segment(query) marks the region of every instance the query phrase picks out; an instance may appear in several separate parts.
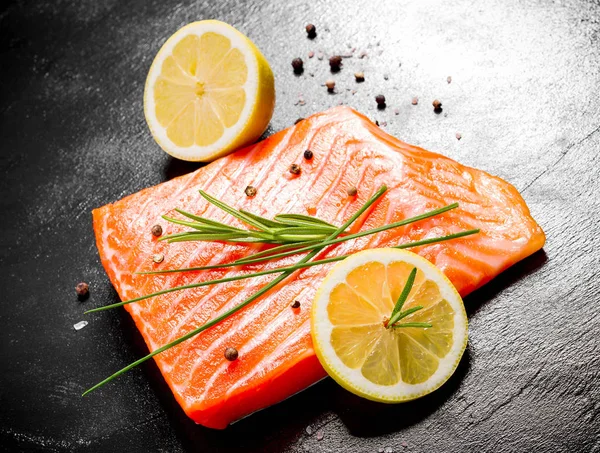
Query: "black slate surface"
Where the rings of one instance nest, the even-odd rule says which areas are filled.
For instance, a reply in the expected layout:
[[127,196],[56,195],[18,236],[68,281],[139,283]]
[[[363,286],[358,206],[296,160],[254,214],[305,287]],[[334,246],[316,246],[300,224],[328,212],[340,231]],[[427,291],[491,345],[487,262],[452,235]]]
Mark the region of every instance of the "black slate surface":
[[[9,451],[238,452],[310,452],[600,451],[599,239],[600,91],[600,4],[596,1],[495,0],[338,2],[182,1],[65,1],[5,2],[0,14],[0,201],[2,217],[0,241],[1,310],[0,315],[0,450]],[[269,60],[276,75],[277,107],[268,133],[288,127],[295,119],[343,102],[378,120],[392,135],[508,179],[518,188],[549,237],[545,248],[466,299],[470,322],[470,344],[456,375],[440,390],[414,403],[385,407],[354,398],[329,379],[220,433],[192,424],[180,410],[152,362],[82,400],[83,390],[146,352],[129,316],[121,310],[83,317],[84,309],[119,300],[98,260],[91,225],[91,209],[198,167],[168,158],[153,141],[142,115],[143,84],[152,59],[165,39],[188,21],[212,18],[228,21],[254,40]],[[330,76],[326,58],[333,53],[348,54],[356,49],[337,76],[337,93],[330,96],[322,85]],[[73,288],[81,280],[91,283],[91,298],[79,303]],[[301,55],[307,68],[302,76],[294,76],[289,62]],[[317,26],[318,38],[308,41],[303,27],[310,21]],[[373,96],[384,93],[389,108],[378,112]],[[443,102],[443,114],[435,115],[430,104],[436,98]],[[356,85],[353,72],[363,70],[367,81]],[[76,332],[73,324],[86,318],[90,325]]]

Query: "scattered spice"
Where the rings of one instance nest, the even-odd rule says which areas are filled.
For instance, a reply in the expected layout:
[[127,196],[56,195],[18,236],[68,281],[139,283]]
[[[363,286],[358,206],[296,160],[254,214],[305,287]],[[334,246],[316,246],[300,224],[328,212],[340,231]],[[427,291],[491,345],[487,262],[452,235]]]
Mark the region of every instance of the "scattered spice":
[[395,108],[394,110],[394,114],[397,115],[399,115],[400,111],[398,108]]
[[375,97],[375,99],[377,103],[378,109],[385,109],[386,105],[386,101],[385,96],[380,94]]
[[306,118],[301,117],[297,119],[294,123],[295,125],[299,123],[305,119]]
[[357,72],[354,74],[356,82],[364,82],[365,79],[364,74],[363,72]]
[[358,57],[361,59],[365,58],[368,54],[367,55],[367,51],[363,50],[364,51],[361,51]]
[[153,259],[154,263],[161,263],[164,259],[164,255],[159,253],[153,255]]
[[299,175],[301,172],[301,167],[297,164],[291,164],[289,168],[290,173],[294,174],[295,175]]
[[310,51],[308,54],[308,56],[309,58],[313,58],[315,54],[314,51]]
[[457,132],[456,134],[456,138],[457,140],[461,140],[462,136],[461,133]]
[[352,187],[347,190],[347,194],[352,197],[357,195],[357,189],[356,187]]
[[308,435],[312,435],[313,431],[311,426],[307,426],[306,431],[306,432]]
[[313,153],[310,149],[306,149],[308,150],[305,150],[303,156],[305,160],[311,160],[313,157]]
[[452,78],[453,77],[449,76],[447,78],[447,83],[450,84],[452,82]]
[[311,24],[307,24],[305,28],[309,39],[314,39],[316,36],[316,29],[315,25]]
[[334,91],[335,85],[335,81],[331,79],[328,79],[325,83],[325,84],[327,88],[328,92],[332,93]]
[[317,57],[319,60],[323,60],[324,56],[324,53],[321,51],[319,51],[317,55]]
[[300,58],[296,58],[292,60],[292,66],[295,74],[301,74],[303,71],[303,60]]
[[89,286],[86,282],[82,282],[77,284],[75,288],[77,295],[79,299],[84,299],[88,297],[89,295]]
[[244,193],[245,191],[246,196],[250,197],[254,197],[256,195],[257,191],[257,190],[254,186],[248,185],[245,189]]
[[387,80],[385,81],[389,80],[389,76],[388,74],[384,74],[383,76],[384,80]]
[[239,355],[238,350],[232,347],[227,347],[224,352],[224,354],[225,358],[229,361],[235,361],[238,357]]
[[378,120],[376,120],[375,123],[377,126],[380,126],[380,124]]
[[301,304],[300,305],[300,301],[296,300],[291,304],[291,308],[295,309],[299,308]]
[[156,237],[157,237],[161,236],[163,232],[162,227],[161,225],[157,224],[153,226],[152,225],[151,231],[152,235]]
[[316,438],[319,442],[320,441],[323,439],[324,435],[324,434],[322,430],[318,430],[316,434]]
[[329,62],[330,68],[332,72],[337,72],[341,69],[342,61],[342,57],[338,55],[337,55],[330,57]]
[[442,102],[436,99],[432,102],[432,104],[434,108],[434,112],[438,114],[441,113],[442,109]]
[[412,104],[413,105],[417,105],[418,103],[418,97],[413,97],[411,102]]
[[351,94],[354,95],[358,92],[355,90],[351,90]]

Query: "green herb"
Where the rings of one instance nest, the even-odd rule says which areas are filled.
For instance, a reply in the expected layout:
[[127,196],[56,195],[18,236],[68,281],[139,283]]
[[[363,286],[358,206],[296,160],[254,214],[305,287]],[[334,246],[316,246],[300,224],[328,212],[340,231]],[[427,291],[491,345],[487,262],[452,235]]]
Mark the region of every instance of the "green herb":
[[[145,275],[189,271],[197,271],[217,269],[257,263],[273,259],[277,259],[312,250],[316,244],[327,246],[340,243],[406,225],[438,215],[458,207],[458,203],[455,203],[420,215],[387,225],[344,236],[339,238],[323,241],[306,241],[311,243],[305,244],[295,243],[277,247],[248,256],[230,263],[206,266],[184,268],[172,270],[139,272]],[[276,251],[282,253],[272,253]]]
[[402,308],[408,297],[413,286],[417,272],[416,266],[411,272],[403,289],[397,301],[387,324],[388,328],[417,327],[429,328],[433,326],[428,323],[408,323],[396,324],[402,319],[424,308],[421,306],[416,306],[402,312]]
[[189,241],[219,241],[233,243],[249,243],[256,242],[261,243],[291,245],[295,244],[314,245],[326,239],[335,231],[336,227],[322,220],[297,214],[285,214],[277,216],[272,220],[257,215],[244,210],[238,210],[200,190],[201,196],[214,205],[241,221],[256,229],[244,229],[238,228],[208,219],[177,209],[176,211],[191,220],[182,220],[166,216],[162,217],[169,222],[193,228],[194,231],[190,231],[168,235],[160,238],[171,243]]

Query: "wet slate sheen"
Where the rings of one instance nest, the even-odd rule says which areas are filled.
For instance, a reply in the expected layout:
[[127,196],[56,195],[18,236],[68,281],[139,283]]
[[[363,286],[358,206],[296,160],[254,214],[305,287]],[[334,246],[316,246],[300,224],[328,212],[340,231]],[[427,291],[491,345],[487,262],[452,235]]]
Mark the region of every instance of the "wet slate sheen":
[[[0,211],[3,219],[0,240],[1,309],[0,314],[0,451],[150,452],[374,452],[383,451],[438,452],[600,451],[600,341],[599,228],[600,190],[600,4],[596,1],[489,0],[340,2],[226,1],[43,1],[4,3],[0,12]],[[265,53],[276,74],[277,106],[268,134],[286,127],[299,118],[343,102],[379,121],[394,136],[505,178],[517,187],[548,236],[548,246],[466,299],[470,322],[470,346],[454,377],[437,392],[412,404],[385,406],[359,400],[328,379],[278,405],[240,421],[224,432],[207,430],[186,420],[152,362],[82,400],[83,390],[146,352],[144,344],[124,310],[83,316],[84,309],[118,300],[98,260],[91,225],[91,209],[199,167],[171,159],[152,141],[142,113],[143,84],[153,57],[169,34],[190,21],[210,18],[225,20],[249,35]],[[322,85],[331,76],[326,59],[330,54],[348,54],[356,47],[353,58],[345,58],[332,95]],[[82,280],[90,283],[91,298],[79,303],[73,287]],[[304,58],[304,74],[293,75],[291,59]],[[317,26],[317,39],[308,40],[303,26],[310,21]],[[377,111],[375,95],[384,93],[388,108]],[[435,115],[431,103],[438,98],[444,110]],[[364,83],[354,82],[354,71],[365,73]],[[78,332],[72,325],[84,319],[90,323]]]

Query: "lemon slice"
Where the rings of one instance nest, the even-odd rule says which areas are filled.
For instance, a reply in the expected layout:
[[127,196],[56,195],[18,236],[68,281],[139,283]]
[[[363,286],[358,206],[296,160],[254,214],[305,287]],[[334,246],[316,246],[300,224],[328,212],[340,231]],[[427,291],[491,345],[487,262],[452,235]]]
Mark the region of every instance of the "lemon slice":
[[186,25],[169,38],[159,51],[152,64],[146,81],[144,97],[144,111],[147,123],[155,140],[170,155],[187,161],[208,161],[255,141],[264,132],[271,118],[275,103],[274,77],[268,62],[258,49],[248,38],[231,26],[220,21],[206,20]]
[[[316,294],[311,313],[311,328],[314,348],[323,368],[342,386],[353,393],[372,400],[389,403],[407,401],[423,396],[440,387],[454,372],[466,348],[468,323],[462,299],[454,287],[441,271],[427,260],[411,252],[391,249],[372,249],[355,254],[336,265],[328,274]],[[410,273],[417,268],[413,286],[402,308],[402,313],[418,306],[424,307],[404,317],[398,324],[418,323],[431,324],[432,327],[387,327],[387,322],[402,291],[405,287]]]

